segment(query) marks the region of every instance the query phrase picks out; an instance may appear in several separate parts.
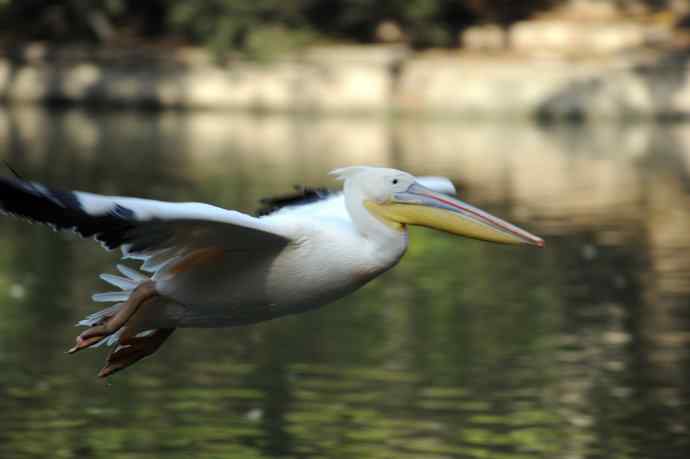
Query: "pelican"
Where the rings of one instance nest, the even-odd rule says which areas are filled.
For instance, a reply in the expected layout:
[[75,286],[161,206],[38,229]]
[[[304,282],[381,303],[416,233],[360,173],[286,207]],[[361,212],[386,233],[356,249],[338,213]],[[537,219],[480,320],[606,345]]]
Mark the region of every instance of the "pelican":
[[50,225],[56,230],[72,230],[84,237],[96,238],[109,251],[120,247],[123,259],[130,258],[140,261],[139,270],[120,263],[115,267],[121,275],[101,274],[102,279],[120,290],[92,295],[95,302],[114,303],[77,323],[86,327],[68,353],[105,344],[113,346],[99,375],[104,378],[154,353],[176,328],[199,327],[228,327],[252,324],[317,308],[349,294],[396,265],[408,248],[408,225],[423,226],[466,237],[506,244],[524,244],[543,247],[543,239],[453,197],[455,190],[450,180],[440,177],[419,177],[391,168],[356,166],[337,169],[330,173],[344,183],[342,192],[310,191],[300,203],[276,199],[267,202],[278,208],[258,217],[201,203],[174,203],[127,197],[106,196],[78,191],[59,191],[19,178],[0,178],[0,211]]

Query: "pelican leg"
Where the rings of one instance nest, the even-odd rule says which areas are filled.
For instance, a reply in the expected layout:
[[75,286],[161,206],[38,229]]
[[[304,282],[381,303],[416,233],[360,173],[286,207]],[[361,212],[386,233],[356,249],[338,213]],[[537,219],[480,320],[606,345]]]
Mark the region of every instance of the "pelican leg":
[[106,361],[106,365],[99,371],[98,377],[105,378],[135,363],[143,358],[155,353],[162,344],[173,332],[175,328],[161,328],[153,330],[151,334],[145,336],[121,338],[120,343],[111,352]]
[[104,318],[104,321],[87,329],[76,338],[76,344],[66,352],[71,354],[95,344],[116,332],[133,316],[142,304],[150,300],[157,295],[154,282],[149,280],[138,285],[131,293],[127,301],[114,315]]

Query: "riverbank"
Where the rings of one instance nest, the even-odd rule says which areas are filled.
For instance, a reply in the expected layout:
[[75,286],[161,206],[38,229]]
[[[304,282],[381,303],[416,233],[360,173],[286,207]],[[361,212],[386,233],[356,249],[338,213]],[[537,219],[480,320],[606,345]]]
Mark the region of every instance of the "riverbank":
[[5,104],[61,104],[103,106],[238,110],[263,113],[288,112],[323,114],[349,114],[480,117],[535,117],[544,119],[629,118],[690,118],[690,51],[637,50],[598,56],[521,55],[454,51],[415,53],[402,46],[339,46],[312,48],[287,58],[265,62],[252,62],[237,59],[221,64],[215,63],[205,50],[199,48],[116,50],[73,48],[52,49],[37,44],[4,53],[0,59],[0,93]]

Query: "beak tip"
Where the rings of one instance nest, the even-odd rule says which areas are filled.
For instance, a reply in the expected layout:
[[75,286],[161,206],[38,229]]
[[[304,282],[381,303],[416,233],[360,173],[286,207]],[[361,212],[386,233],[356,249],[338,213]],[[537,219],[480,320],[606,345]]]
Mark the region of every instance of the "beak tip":
[[540,238],[536,238],[534,244],[535,245],[539,248],[544,248],[545,242],[544,244],[544,240]]

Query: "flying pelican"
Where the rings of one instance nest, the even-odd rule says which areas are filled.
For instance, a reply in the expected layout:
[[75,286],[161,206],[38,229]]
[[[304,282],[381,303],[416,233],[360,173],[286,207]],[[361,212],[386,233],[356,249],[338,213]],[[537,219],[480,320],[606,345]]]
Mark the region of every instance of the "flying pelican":
[[101,278],[121,291],[94,294],[93,301],[115,303],[109,307],[90,315],[76,324],[89,327],[77,337],[70,353],[105,343],[113,347],[99,376],[104,378],[155,352],[177,327],[225,327],[251,324],[317,308],[351,293],[398,263],[408,245],[407,225],[425,226],[461,236],[507,244],[526,244],[543,247],[543,239],[450,196],[456,192],[450,180],[440,177],[417,178],[405,172],[388,168],[357,166],[338,169],[330,173],[345,182],[343,193],[306,192],[307,202],[292,203],[275,199],[268,202],[281,208],[259,217],[200,203],[174,203],[135,198],[105,196],[84,192],[57,191],[19,178],[0,178],[0,211],[47,224],[58,230],[72,230],[84,237],[93,237],[109,250],[120,248],[124,257],[142,261],[140,271],[118,263],[117,270],[123,275],[101,274]]

